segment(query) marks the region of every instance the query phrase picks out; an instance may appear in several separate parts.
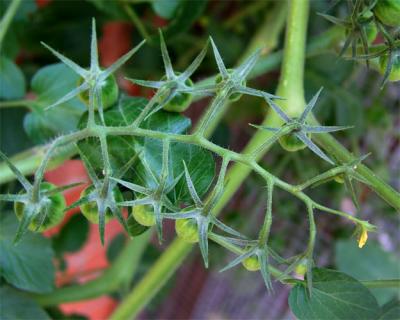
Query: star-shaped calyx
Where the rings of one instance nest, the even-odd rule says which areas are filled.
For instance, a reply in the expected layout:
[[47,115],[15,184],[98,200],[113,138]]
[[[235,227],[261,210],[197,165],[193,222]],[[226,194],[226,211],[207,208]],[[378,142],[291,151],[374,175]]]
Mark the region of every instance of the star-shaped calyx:
[[69,100],[86,91],[89,91],[89,103],[88,107],[89,111],[89,125],[94,123],[94,110],[98,109],[101,121],[104,122],[102,95],[102,89],[106,83],[107,78],[109,77],[120,67],[144,44],[145,40],[144,40],[134,48],[125,54],[114,63],[106,69],[102,70],[99,65],[95,19],[92,19],[92,26],[90,67],[88,70],[83,68],[68,58],[58,52],[43,42],[41,43],[65,64],[81,77],[83,81],[79,86],[71,91],[51,105],[45,109],[49,109],[61,104]]
[[[346,30],[346,39],[342,48],[339,54],[341,57],[351,45],[352,51],[352,58],[355,58],[357,54],[357,45],[360,41],[363,48],[364,54],[368,54],[369,50],[369,44],[376,36],[377,30],[374,24],[374,17],[371,10],[375,5],[376,1],[372,1],[372,3],[364,6],[364,1],[358,0],[353,4],[349,2],[352,7],[350,16],[344,20],[330,15],[319,13],[320,16],[333,23],[342,27]],[[368,66],[370,60],[366,60]]]
[[[45,182],[41,183],[37,188],[27,180],[24,176],[1,151],[0,153],[0,158],[5,162],[21,184],[24,190],[17,194],[0,194],[0,201],[14,202],[17,216],[20,221],[14,241],[15,244],[20,240],[28,228],[35,232],[42,231],[42,227],[47,219],[51,219],[51,215],[60,215],[59,217],[61,220],[63,211],[65,207],[65,202],[61,194],[63,191],[78,185],[82,183],[76,183],[64,186],[58,187]],[[53,219],[53,221],[48,221],[53,225],[58,222],[59,219]]]
[[147,187],[141,186],[137,184],[125,181],[120,179],[113,178],[111,179],[125,187],[135,192],[138,196],[135,200],[125,201],[118,203],[118,206],[127,206],[132,207],[144,205],[150,205],[153,209],[152,214],[154,218],[159,239],[161,243],[163,238],[162,233],[162,224],[164,216],[162,212],[164,207],[168,208],[170,210],[175,210],[175,207],[168,198],[168,194],[172,191],[180,179],[181,175],[175,178],[172,183],[168,183],[169,173],[169,150],[170,142],[167,140],[163,140],[163,156],[161,172],[159,177],[156,177],[151,168],[150,168],[145,160],[141,161],[144,167],[147,175],[152,179],[154,184]]
[[246,86],[246,80],[249,74],[254,67],[261,53],[261,49],[257,50],[251,55],[241,64],[237,67],[232,69],[227,69],[216,45],[211,36],[210,39],[215,59],[219,72],[215,79],[215,84],[207,86],[207,90],[215,90],[216,96],[200,123],[195,133],[202,136],[208,127],[211,121],[218,112],[218,111],[227,100],[233,102],[239,99],[242,94],[260,97],[267,97],[270,99],[281,99],[281,98],[263,91],[251,88]]
[[204,47],[199,54],[187,68],[184,72],[174,72],[171,61],[163,35],[161,30],[159,30],[161,52],[165,70],[165,75],[160,81],[152,81],[126,78],[136,84],[147,87],[157,89],[157,94],[152,98],[153,102],[149,104],[148,110],[146,112],[144,120],[160,110],[171,101],[178,98],[182,100],[192,94],[203,95],[208,95],[212,94],[212,90],[209,88],[199,88],[193,87],[193,84],[190,78],[197,69],[203,60],[207,52],[208,42]]
[[[297,138],[301,142],[313,152],[320,157],[331,164],[335,164],[310,138],[310,134],[318,134],[338,131],[353,128],[350,126],[323,126],[309,125],[306,121],[312,110],[315,106],[319,96],[323,88],[321,88],[309,102],[300,117],[290,118],[280,107],[267,97],[265,97],[267,102],[285,123],[281,128],[276,128],[260,125],[251,125],[259,129],[275,132],[274,136],[268,141],[265,143],[270,144],[279,139],[282,145],[287,141],[294,144],[298,144]],[[298,150],[299,148],[292,150],[288,149],[292,146],[287,145],[287,150],[291,151]]]
[[127,232],[128,230],[127,224],[119,207],[119,203],[123,201],[123,197],[118,188],[116,180],[122,177],[132,166],[137,159],[138,155],[133,156],[125,165],[118,170],[116,174],[112,176],[107,170],[102,180],[99,178],[87,157],[81,152],[81,159],[83,160],[89,176],[93,184],[87,188],[81,196],[80,199],[67,208],[66,211],[79,206],[90,205],[95,204],[98,214],[98,221],[100,237],[102,244],[104,244],[104,237],[106,220],[106,216],[110,213],[115,216]]
[[216,91],[222,93],[219,95],[226,97],[233,96],[233,100],[236,100],[240,94],[245,94],[260,97],[278,98],[280,97],[256,89],[250,88],[246,86],[246,80],[249,74],[254,67],[261,53],[261,49],[257,50],[251,55],[241,64],[237,67],[232,69],[227,69],[224,63],[217,47],[211,37],[210,37],[215,59],[219,72],[219,74],[216,79]]
[[345,183],[346,188],[351,195],[353,202],[358,210],[360,208],[357,194],[353,185],[353,180],[356,180],[369,186],[369,182],[366,180],[356,171],[358,166],[370,155],[366,154],[348,163],[343,164],[329,170],[308,180],[304,183],[297,187],[299,190],[303,190],[308,187],[315,187],[333,179],[340,183]]
[[208,267],[208,235],[214,225],[219,229],[226,233],[243,239],[244,237],[240,233],[221,222],[212,212],[222,194],[225,174],[229,160],[224,158],[216,184],[211,193],[204,202],[201,200],[196,190],[185,163],[184,164],[185,177],[188,189],[194,204],[181,211],[177,211],[163,214],[164,217],[170,219],[187,222],[189,228],[195,226],[195,233],[197,230],[197,235],[194,242],[198,242],[205,266]]

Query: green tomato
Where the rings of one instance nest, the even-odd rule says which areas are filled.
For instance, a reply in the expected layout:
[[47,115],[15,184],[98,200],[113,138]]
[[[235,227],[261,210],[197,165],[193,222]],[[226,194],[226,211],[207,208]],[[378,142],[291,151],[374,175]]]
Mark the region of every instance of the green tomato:
[[375,14],[379,19],[381,22],[385,24],[390,26],[397,27],[400,25],[400,0],[378,0],[378,1],[373,10]]
[[[64,216],[64,210],[66,207],[64,196],[60,193],[53,194],[49,198],[51,202],[48,215],[45,218],[41,226],[37,229],[40,222],[40,215],[35,216],[32,220],[28,228],[29,230],[41,232],[46,230],[60,223]],[[22,220],[25,204],[20,202],[14,202],[14,211],[18,219]],[[57,188],[56,186],[50,183],[44,182],[40,186],[40,190],[46,191],[51,190]]]
[[[178,93],[174,98],[165,105],[163,107],[164,110],[172,112],[182,112],[186,110],[190,105],[192,101],[192,94],[188,93]],[[191,79],[190,78],[185,81],[186,86],[193,87],[193,83]],[[160,98],[160,102],[162,102],[168,96],[161,96]],[[165,75],[162,79],[162,81],[166,79]],[[179,75],[179,73],[176,74]]]
[[307,259],[303,259],[295,268],[295,273],[300,276],[304,276],[306,274],[307,270]]
[[[115,103],[117,102],[118,98],[119,90],[118,85],[114,76],[115,75],[110,75],[104,82],[101,87],[102,91],[101,97],[102,101],[103,108],[104,110],[110,107]],[[89,104],[89,91],[87,90],[79,94],[79,98],[87,105]],[[81,77],[78,82],[78,86],[82,84],[84,80]],[[97,109],[97,105],[95,109],[96,111]]]
[[[99,214],[98,210],[97,203],[93,201],[93,202],[86,203],[80,206],[80,209],[82,213],[91,223],[98,224],[99,222]],[[122,202],[123,200],[123,196],[119,189],[116,186],[113,190],[114,199],[118,202]],[[90,185],[82,191],[81,196],[81,198],[87,196],[94,190],[94,186]],[[110,219],[113,218],[113,213],[108,207],[105,213],[105,223],[109,222]]]
[[198,229],[196,221],[194,219],[188,218],[190,219],[182,219],[176,220],[175,225],[175,229],[178,236],[180,238],[189,243],[195,243],[199,241],[198,233]]
[[369,23],[365,26],[365,30],[367,38],[368,43],[371,44],[376,38],[378,34],[378,30],[375,24],[373,23]]
[[137,222],[143,226],[145,226],[149,227],[153,226],[157,223],[156,222],[153,209],[151,205],[137,205],[133,207],[132,208],[132,215]]
[[[230,95],[228,99],[230,100],[228,101],[234,102],[240,99],[242,95],[241,93],[234,93]],[[222,75],[220,74],[218,74],[215,79],[215,83],[218,84],[220,84],[223,80]],[[228,74],[233,74],[231,73],[235,70],[231,69],[227,69]],[[241,85],[246,86],[246,82],[245,80],[241,82]]]
[[[400,50],[396,51],[398,52],[393,52],[394,58],[394,62],[393,62],[391,71],[389,75],[388,80],[393,82],[398,81],[400,81]],[[388,55],[382,55],[379,59],[379,64],[381,73],[384,74],[387,66],[388,64]]]
[[[290,133],[285,135],[284,135],[279,138],[279,142],[283,149],[288,150],[286,151],[293,152],[298,151],[303,149],[307,147],[306,146],[301,140],[299,140],[295,134]],[[307,136],[310,137],[309,133]]]
[[338,183],[343,184],[345,180],[345,176],[344,174],[340,174],[335,176],[334,177],[334,181],[336,181]]
[[258,271],[260,268],[260,263],[258,257],[255,255],[253,255],[247,258],[242,261],[242,265],[249,271]]

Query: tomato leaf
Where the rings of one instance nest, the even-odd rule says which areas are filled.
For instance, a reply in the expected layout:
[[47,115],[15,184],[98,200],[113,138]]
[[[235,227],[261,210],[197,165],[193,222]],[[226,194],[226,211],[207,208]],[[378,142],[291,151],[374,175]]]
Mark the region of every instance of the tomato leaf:
[[179,4],[184,1],[176,0],[171,0],[167,1],[163,0],[153,0],[152,3],[153,10],[160,16],[166,19],[168,19],[172,18]]
[[200,16],[206,8],[207,0],[197,0],[195,1],[180,1],[175,11],[174,16],[166,28],[163,28],[163,34],[166,39],[170,38],[179,34],[186,32],[192,25]]
[[78,214],[71,217],[68,222],[64,225],[59,233],[53,239],[53,246],[58,256],[66,252],[75,252],[79,250],[83,246],[87,239],[89,230],[89,223],[87,219],[82,215]]
[[[344,240],[336,242],[335,251],[335,258],[337,269],[359,280],[392,279],[400,278],[399,259],[393,254],[384,251],[379,244],[373,241],[368,241],[366,245],[360,251],[355,240]],[[370,289],[377,299],[380,305],[384,304],[392,299],[395,295],[400,296],[399,290],[395,288],[380,288],[376,289]],[[379,261],[379,263],[371,263],[371,261]]]
[[79,78],[72,70],[63,64],[60,63],[47,66],[39,70],[34,76],[31,82],[32,91],[37,95],[32,112],[28,113],[24,120],[24,126],[25,130],[31,139],[36,143],[43,143],[60,134],[64,134],[76,130],[78,122],[81,116],[86,109],[84,105],[78,98],[74,98],[52,109],[45,111],[44,109],[73,89],[76,88]]
[[0,89],[0,99],[6,99],[6,100],[23,98],[25,95],[25,89],[26,85],[24,76],[22,72],[18,66],[14,62],[9,59],[5,57],[0,56]]
[[375,298],[365,286],[353,278],[343,273],[333,270],[318,268],[314,268],[312,272],[313,276],[313,280],[312,293],[310,298],[306,285],[298,284],[293,287],[289,296],[289,304],[292,311],[298,319],[302,320],[319,319],[328,319],[332,320],[337,319],[363,319],[376,319],[381,311]]
[[400,301],[394,300],[393,300],[382,306],[380,315],[378,319],[379,320],[396,320],[400,319]]
[[11,287],[7,286],[0,286],[0,299],[1,303],[0,314],[0,318],[3,320],[28,319],[35,319],[46,320],[51,318],[47,314],[33,299]]
[[54,278],[55,272],[52,260],[54,256],[50,240],[45,238],[41,235],[27,232],[19,244],[14,246],[13,242],[18,224],[17,220],[13,214],[8,214],[1,220],[0,239],[0,264],[1,274],[7,282],[20,289],[40,293],[49,292],[53,290],[54,286]]
[[[170,181],[183,174],[183,161],[185,161],[198,193],[202,195],[206,192],[214,176],[215,166],[212,154],[206,150],[196,146],[182,143],[172,143],[170,153]],[[159,175],[161,171],[162,142],[154,139],[126,136],[107,137],[110,162],[115,172],[139,152],[141,160],[147,162],[152,172]],[[119,104],[105,111],[105,123],[110,126],[124,126],[133,122],[147,103],[147,99],[123,97]],[[187,132],[191,124],[189,119],[177,113],[161,111],[153,115],[143,123],[142,128],[178,134]],[[78,143],[78,147],[85,155],[96,170],[101,172],[103,165],[98,140],[94,138],[90,138]],[[132,180],[138,183],[151,185],[152,181],[150,175],[146,175],[143,166],[138,163],[126,173],[125,179]],[[189,200],[189,194],[183,176],[173,191],[172,197],[177,201]],[[82,126],[87,122],[87,115],[85,114],[81,121]]]
[[127,222],[129,235],[132,237],[135,237],[147,231],[150,227],[144,226],[140,224],[136,221],[132,215],[131,214],[128,218]]

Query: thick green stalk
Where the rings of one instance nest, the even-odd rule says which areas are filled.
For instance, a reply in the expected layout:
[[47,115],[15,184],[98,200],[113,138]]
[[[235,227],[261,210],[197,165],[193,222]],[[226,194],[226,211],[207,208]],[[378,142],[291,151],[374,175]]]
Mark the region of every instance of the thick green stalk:
[[[284,63],[289,65],[283,67],[284,71],[282,75],[278,89],[280,95],[287,97],[291,100],[295,100],[299,110],[291,109],[299,114],[304,108],[303,86],[303,76],[304,70],[300,71],[293,68],[304,69],[305,44],[308,15],[308,0],[289,0],[289,8],[284,55]],[[153,285],[155,279],[162,279],[164,283],[169,275],[173,274],[169,270],[176,270],[190,251],[192,245],[184,243],[181,239],[176,239],[153,266],[136,287],[126,298],[117,309],[112,319],[117,320],[121,319],[134,318],[138,313],[157,292],[162,287]],[[231,198],[251,171],[250,167],[237,163],[228,171],[227,178],[228,182],[222,197],[214,211],[215,215],[219,212]],[[271,135],[265,132],[258,131],[245,148],[244,153],[250,153],[260,146]],[[273,122],[278,127],[281,121],[275,116],[267,116],[265,123]],[[298,97],[302,99],[303,103],[301,104],[297,101]],[[289,92],[286,90],[298,90],[298,92]]]
[[8,7],[7,10],[0,23],[0,54],[2,51],[2,44],[8,29],[12,21],[12,20],[16,13],[18,8],[20,5],[22,0],[13,0]]
[[[42,162],[50,146],[50,145],[37,146],[20,153],[14,156],[10,159],[20,171],[25,176],[33,174],[38,168]],[[47,169],[51,169],[56,167],[62,163],[62,162],[76,154],[76,148],[72,146],[73,147],[63,148],[62,151],[53,156],[49,163]],[[15,176],[9,168],[5,162],[0,162],[0,185],[14,180]]]
[[151,235],[151,232],[147,232],[129,241],[110,268],[106,270],[104,274],[98,278],[81,285],[75,285],[68,287],[59,288],[52,292],[47,294],[37,294],[33,295],[34,299],[41,305],[46,306],[56,305],[62,303],[90,299],[106,293],[116,292],[122,285],[130,283],[136,271],[143,252],[146,247]]

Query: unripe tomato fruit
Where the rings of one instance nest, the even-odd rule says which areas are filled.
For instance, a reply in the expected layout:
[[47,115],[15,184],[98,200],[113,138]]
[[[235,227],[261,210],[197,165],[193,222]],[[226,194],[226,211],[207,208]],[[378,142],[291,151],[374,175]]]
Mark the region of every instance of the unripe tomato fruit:
[[132,215],[136,221],[140,224],[144,226],[150,227],[155,225],[157,223],[156,222],[153,209],[151,205],[137,205],[133,207],[132,208]]
[[373,10],[375,14],[379,19],[381,22],[387,25],[391,26],[396,27],[400,25],[400,0],[378,0]]
[[307,271],[307,259],[303,259],[295,268],[295,273],[300,276],[304,276]]
[[334,182],[335,180],[338,184],[339,183],[343,184],[345,180],[344,181],[345,177],[344,174],[340,174],[335,176],[334,177]]
[[[234,93],[230,95],[228,99],[230,100],[228,101],[234,102],[240,99],[242,95],[241,93]],[[220,84],[223,80],[222,75],[220,74],[218,74],[215,79],[215,83],[218,84]],[[227,69],[228,74],[233,74],[231,73],[235,70],[231,69]],[[241,83],[241,85],[246,86],[246,82],[244,79]]]
[[375,24],[374,23],[370,23],[365,26],[365,30],[367,38],[368,43],[371,44],[372,44],[374,40],[375,40],[378,34],[378,30]]
[[176,220],[175,225],[175,229],[178,236],[180,238],[189,243],[195,243],[199,241],[198,232],[198,227],[196,222],[194,219],[188,218],[190,219],[182,219]]
[[258,257],[255,255],[253,255],[247,258],[242,261],[242,265],[249,271],[258,271],[260,268],[260,263]]
[[[172,112],[182,112],[186,110],[190,105],[192,101],[192,94],[188,93],[178,93],[174,98],[165,105],[163,107],[164,110]],[[185,81],[185,85],[189,87],[193,87],[193,83],[191,79],[190,78]],[[165,99],[167,98],[167,95],[163,96],[162,95],[159,99],[160,103]],[[161,79],[162,81],[166,80],[166,78],[165,76]],[[176,74],[179,75],[179,73]]]
[[[99,222],[99,214],[98,210],[97,203],[93,201],[93,202],[86,203],[80,206],[80,209],[82,213],[91,223],[98,224]],[[119,189],[116,186],[113,190],[114,199],[118,202],[122,202],[123,200],[123,196]],[[94,187],[95,186],[91,185],[84,189],[81,194],[81,198],[87,196],[94,190]],[[110,219],[113,218],[113,213],[108,207],[105,213],[105,223],[109,222]]]
[[[49,198],[51,202],[48,214],[45,218],[41,226],[37,229],[40,222],[40,215],[35,216],[32,220],[28,228],[29,230],[34,231],[41,232],[46,230],[60,223],[64,216],[64,210],[66,207],[64,196],[60,193],[53,194]],[[20,202],[14,202],[14,211],[18,219],[22,220],[25,204]],[[40,190],[46,191],[51,190],[57,188],[56,186],[50,183],[44,182],[40,186]]]
[[[398,81],[400,81],[400,50],[396,51],[398,52],[393,52],[394,58],[394,62],[393,62],[391,71],[389,75],[388,80],[393,82]],[[388,59],[389,59],[388,55],[382,55],[379,59],[380,70],[383,75],[385,71],[388,63]]]
[[[110,107],[115,103],[117,102],[118,98],[119,90],[117,82],[114,76],[115,75],[110,75],[104,82],[101,87],[102,91],[101,97],[102,101],[103,108],[104,110]],[[89,91],[87,90],[79,94],[79,98],[88,106],[89,102]],[[81,77],[78,82],[78,86],[82,84],[84,80]],[[97,104],[95,109],[97,111],[98,107]]]
[[[279,138],[279,142],[283,149],[284,149],[290,152],[294,152],[306,148],[306,145],[300,140],[299,140],[295,134],[290,133],[285,135],[284,135]],[[307,136],[310,137],[309,133]]]

